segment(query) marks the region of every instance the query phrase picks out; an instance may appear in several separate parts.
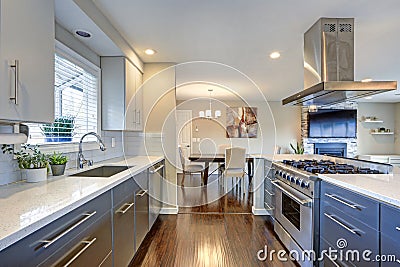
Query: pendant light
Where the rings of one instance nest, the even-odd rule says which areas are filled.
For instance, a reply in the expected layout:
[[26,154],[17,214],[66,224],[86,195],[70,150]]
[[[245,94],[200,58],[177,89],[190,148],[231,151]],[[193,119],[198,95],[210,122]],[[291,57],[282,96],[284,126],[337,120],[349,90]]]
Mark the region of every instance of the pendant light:
[[[213,89],[208,89],[209,93],[209,109],[207,109],[204,111],[200,111],[199,113],[199,117],[204,118],[212,118],[211,98],[211,95],[213,91]],[[218,118],[221,117],[222,114],[220,110],[216,110],[215,109],[214,118]]]

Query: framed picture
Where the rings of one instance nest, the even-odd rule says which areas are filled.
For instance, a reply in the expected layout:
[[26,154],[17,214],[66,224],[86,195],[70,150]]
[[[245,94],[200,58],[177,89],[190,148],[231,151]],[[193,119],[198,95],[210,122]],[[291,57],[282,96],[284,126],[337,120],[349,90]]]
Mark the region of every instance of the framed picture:
[[258,127],[257,114],[257,107],[227,107],[226,112],[227,116],[226,117],[226,138],[257,138]]

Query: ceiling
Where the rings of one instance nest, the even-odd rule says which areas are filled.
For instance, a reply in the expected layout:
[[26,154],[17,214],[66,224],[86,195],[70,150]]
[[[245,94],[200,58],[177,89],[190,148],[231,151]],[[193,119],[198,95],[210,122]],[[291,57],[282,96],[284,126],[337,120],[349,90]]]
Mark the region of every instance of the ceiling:
[[[400,36],[396,34],[400,19],[398,12],[400,8],[400,1],[396,0],[335,0],[309,0],[305,1],[291,0],[270,1],[260,0],[206,0],[200,1],[190,0],[92,0],[95,4],[121,34],[144,62],[172,62],[181,63],[195,61],[210,61],[225,64],[251,78],[270,101],[280,100],[302,89],[303,83],[303,34],[319,17],[355,17],[355,80],[370,78],[377,80],[400,80],[399,62],[400,54],[398,47]],[[383,94],[366,101],[381,102],[400,102],[400,96],[392,92]],[[143,51],[147,48],[153,48],[158,52],[153,56],[146,56]],[[269,58],[269,54],[274,51],[279,51],[282,56],[275,60]],[[62,9],[57,17],[60,21]],[[246,90],[241,90],[240,94],[246,94]],[[246,98],[252,95],[242,95]]]

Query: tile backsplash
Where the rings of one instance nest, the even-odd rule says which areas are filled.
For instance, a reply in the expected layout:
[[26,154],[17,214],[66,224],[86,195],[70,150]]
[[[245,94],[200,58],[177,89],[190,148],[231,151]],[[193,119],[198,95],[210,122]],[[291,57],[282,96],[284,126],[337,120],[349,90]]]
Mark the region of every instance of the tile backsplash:
[[[104,131],[102,131],[101,136],[107,148],[105,151],[101,151],[97,143],[84,143],[83,147],[85,159],[92,159],[95,163],[109,159],[126,156],[149,155],[163,155],[162,146],[162,135],[158,133],[152,133],[148,134],[141,132]],[[19,181],[21,180],[21,173],[18,167],[17,161],[13,159],[13,155],[5,155],[0,152],[0,185],[3,185]],[[77,150],[77,145],[75,144],[74,148],[60,144],[49,147],[43,147],[42,150],[46,153],[52,153],[52,151],[58,151],[63,153],[68,156],[69,160],[67,164],[67,168],[76,168]],[[115,138],[115,147],[111,147],[112,138]]]

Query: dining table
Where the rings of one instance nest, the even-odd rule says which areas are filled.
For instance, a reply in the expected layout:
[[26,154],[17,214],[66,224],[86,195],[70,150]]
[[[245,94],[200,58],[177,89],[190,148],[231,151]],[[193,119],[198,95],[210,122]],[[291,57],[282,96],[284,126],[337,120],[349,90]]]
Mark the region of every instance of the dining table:
[[[204,162],[205,163],[205,167],[203,173],[203,178],[202,176],[203,183],[205,186],[208,182],[209,172],[210,163],[224,163],[225,161],[225,154],[223,153],[208,154],[194,153],[196,154],[191,154],[188,158],[191,162],[195,162],[200,163]],[[254,159],[250,154],[246,154],[246,161],[248,166],[248,170],[249,182],[250,183],[253,176],[254,160]]]

